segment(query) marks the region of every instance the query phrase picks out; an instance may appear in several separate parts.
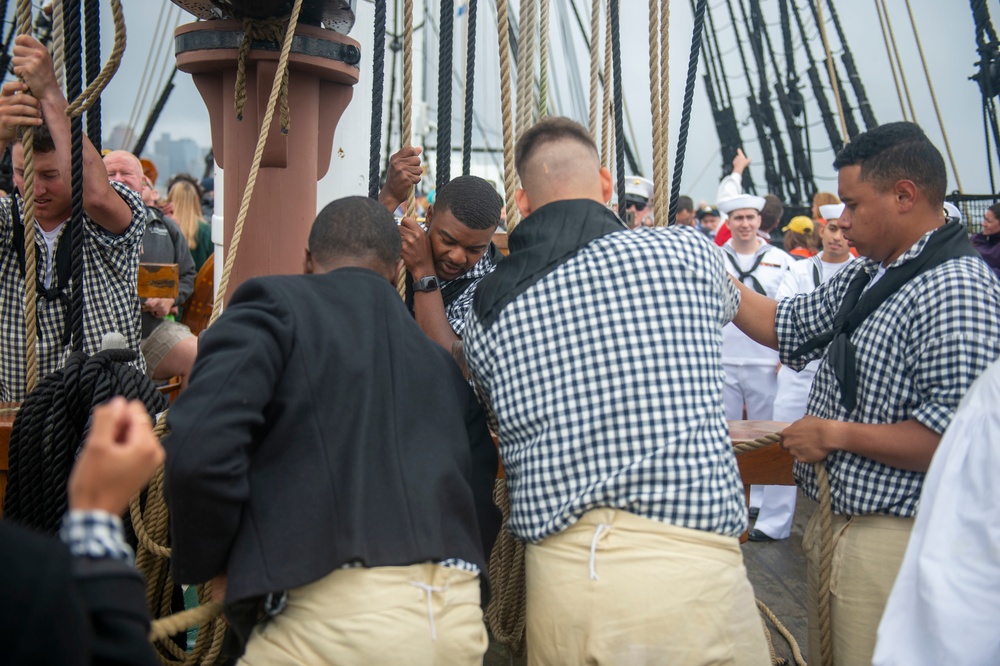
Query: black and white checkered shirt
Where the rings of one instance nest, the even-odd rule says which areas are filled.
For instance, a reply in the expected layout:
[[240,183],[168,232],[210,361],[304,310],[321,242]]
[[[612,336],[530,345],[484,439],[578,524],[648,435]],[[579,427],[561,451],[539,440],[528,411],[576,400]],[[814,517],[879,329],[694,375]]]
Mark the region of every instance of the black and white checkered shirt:
[[[589,509],[609,506],[669,524],[727,535],[739,535],[747,521],[742,485],[728,434],[722,403],[721,330],[738,309],[739,295],[729,279],[721,251],[694,228],[677,226],[614,232],[590,241],[505,306],[491,326],[485,327],[473,307],[464,335],[465,354],[477,389],[495,417],[511,505],[509,528],[518,539],[535,543],[570,526]],[[529,217],[518,230],[533,222]]]
[[[130,227],[121,235],[111,234],[85,216],[84,271],[84,352],[89,355],[99,351],[102,337],[107,332],[116,331],[124,336],[130,348],[138,352],[140,335],[140,305],[136,290],[139,255],[145,224],[145,208],[139,195],[119,183],[111,184],[130,207],[133,215]],[[25,396],[25,366],[24,283],[13,244],[12,198],[0,199],[0,355],[0,401],[22,401]],[[37,302],[38,336],[36,351],[39,378],[57,370],[64,365],[69,350],[62,345],[66,313],[64,305],[58,300],[39,298]],[[47,249],[37,229],[35,237],[38,274],[40,279],[45,275]],[[67,224],[63,226],[56,244],[71,242]],[[140,353],[133,366],[145,373],[145,363]],[[58,286],[58,276],[53,272],[52,287]],[[64,290],[71,294],[71,285]]]
[[[489,248],[478,262],[466,273],[459,278],[465,280],[475,280],[468,287],[445,308],[448,320],[453,330],[457,336],[462,337],[466,323],[467,315],[472,305],[476,289],[481,279],[493,271],[496,266],[490,257]],[[445,288],[451,281],[441,282],[441,289]]]
[[[841,404],[838,383],[829,363],[821,363],[810,392],[807,413],[821,418],[873,424],[890,424],[912,419],[941,434],[949,424],[959,403],[970,385],[1000,354],[1000,283],[994,279],[985,263],[977,257],[954,258],[913,278],[871,314],[850,338],[855,347],[858,405],[850,414]],[[834,513],[854,515],[877,513],[906,517],[915,515],[925,474],[898,469],[853,453],[838,451],[826,458]],[[826,353],[821,349],[794,361],[788,355],[803,342],[830,329],[849,283],[862,269],[875,277],[880,265],[866,257],[855,261],[815,291],[779,302],[776,323],[782,362],[796,370]],[[816,500],[817,493],[813,465],[796,464],[795,477],[806,494]],[[931,236],[929,232],[886,269],[905,263],[919,255]]]
[[119,517],[101,510],[71,510],[64,515],[59,535],[73,556],[97,559],[109,558],[133,564],[134,554],[124,539],[122,522]]

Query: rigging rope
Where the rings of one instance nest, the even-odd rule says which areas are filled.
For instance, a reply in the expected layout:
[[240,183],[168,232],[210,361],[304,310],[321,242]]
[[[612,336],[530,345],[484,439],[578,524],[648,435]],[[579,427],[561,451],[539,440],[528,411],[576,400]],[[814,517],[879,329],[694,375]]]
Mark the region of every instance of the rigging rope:
[[550,0],[540,0],[539,57],[539,94],[538,111],[540,119],[548,116],[548,90],[549,28]]
[[654,167],[654,193],[656,204],[654,211],[654,223],[660,225],[668,224],[669,218],[668,214],[669,200],[666,186],[669,176],[669,153],[670,101],[669,92],[670,80],[669,51],[670,3],[664,0],[660,0],[659,34],[659,59],[660,83],[658,87],[660,111],[659,148],[653,159],[660,162],[658,170]]
[[600,39],[600,26],[601,4],[600,0],[592,0],[591,7],[591,35],[589,47],[590,59],[590,70],[589,129],[593,140],[597,143],[599,136],[598,120],[601,113],[598,108],[599,100],[600,53],[599,49]]
[[662,169],[663,133],[662,129],[667,123],[661,121],[660,100],[661,81],[659,65],[660,52],[659,11],[659,0],[649,0],[648,7],[649,71],[652,151],[652,173],[654,185],[652,199],[649,203],[652,207],[655,221],[657,226],[662,226],[665,222],[666,217],[663,213],[662,204],[662,188],[657,186],[663,176]]
[[689,127],[696,79],[707,0],[698,0],[697,6],[694,18],[694,25],[689,58],[687,78],[683,102],[682,113],[679,130],[668,215],[668,224],[674,224],[677,210]]
[[[404,0],[403,67],[403,94],[401,128],[401,146],[410,146],[412,142],[412,116],[413,96],[412,92],[413,72],[413,0]],[[410,186],[407,191],[405,210],[406,217],[413,217],[415,212],[414,188]],[[400,282],[403,278],[403,273],[401,269]]]
[[[72,347],[74,351],[82,351],[84,335],[84,311],[85,307],[83,253],[85,234],[83,223],[83,119],[78,115],[70,119],[71,133],[70,157],[71,161],[71,208],[69,232],[71,236],[71,310],[68,314],[72,319],[71,323]],[[79,3],[72,0],[63,0],[60,4],[70,3],[65,13],[69,40],[67,49],[69,58],[66,65],[67,97],[74,98],[80,95],[83,86],[82,55],[81,10]]]
[[380,161],[382,130],[382,116],[384,81],[384,67],[386,24],[386,0],[375,0],[374,32],[373,39],[373,73],[370,136],[369,185],[369,197],[377,200],[380,187]]
[[828,72],[836,103],[841,125],[841,129],[845,137],[851,138],[848,132],[844,109],[833,60],[823,18],[822,5],[822,0],[816,0],[816,6],[818,18],[818,25],[826,56],[826,61]]
[[619,0],[609,0],[609,10],[612,47],[612,60],[614,99],[614,127],[617,188],[620,205],[625,200],[625,168],[624,145],[624,127],[622,103],[620,25]]
[[884,16],[885,25],[887,29],[891,43],[893,52],[898,65],[900,78],[901,79],[910,114],[910,121],[917,123],[915,110],[908,86],[895,38],[887,5],[885,4],[885,0],[876,0],[881,6],[881,12],[880,16]]
[[[608,168],[613,174],[614,168],[613,161],[611,156],[610,139],[612,131],[611,97],[612,75],[612,42],[610,34],[611,26],[610,13],[605,11],[605,44],[604,63],[602,124],[601,141],[601,159],[602,165]],[[624,206],[624,202],[619,200],[619,207]],[[606,0],[604,4],[606,9],[610,0]]]
[[517,109],[517,135],[520,136],[533,123],[534,95],[534,61],[537,7],[534,0],[524,0],[520,5],[521,9],[518,38],[517,77],[518,88]]
[[436,187],[439,191],[450,179],[451,167],[452,94],[452,73],[454,54],[454,0],[440,0],[440,18],[438,74],[437,157]]
[[513,117],[512,105],[511,63],[508,8],[507,0],[496,0],[497,13],[500,69],[500,102],[502,119],[506,221],[507,234],[511,233],[519,221],[519,213],[515,203],[514,194],[516,187],[516,175],[514,162]]
[[474,118],[474,97],[475,63],[477,24],[477,10],[478,0],[468,0],[467,29],[467,44],[465,86],[465,101],[463,131],[463,164],[462,171],[463,175],[470,175],[471,171],[472,137]]
[[[37,267],[35,240],[34,193],[34,170],[33,161],[34,131],[32,127],[24,127],[21,142],[23,154],[24,172],[23,179],[24,183],[22,220],[24,225],[25,259],[24,296],[24,308],[26,351],[25,378],[26,392],[30,394],[34,390],[38,379],[37,356],[37,321],[36,317],[37,291],[36,283]],[[19,35],[30,35],[32,27],[32,9],[30,0],[18,0],[17,9],[17,31]]]
[[960,192],[962,191],[962,187],[955,160],[942,117],[923,51],[917,28],[911,6],[910,0],[905,0],[908,13],[919,54],[925,75],[932,102],[942,135],[944,140],[945,146],[957,185]]
[[[100,50],[100,0],[84,0],[84,16],[86,35],[86,58],[85,65],[87,84],[92,83],[100,74],[101,69]],[[88,110],[86,115],[88,138],[99,153],[102,145],[101,129],[101,99],[97,97]]]
[[58,86],[63,89],[65,82],[65,43],[64,20],[63,2],[60,0],[53,6],[51,51],[53,62],[53,66]]

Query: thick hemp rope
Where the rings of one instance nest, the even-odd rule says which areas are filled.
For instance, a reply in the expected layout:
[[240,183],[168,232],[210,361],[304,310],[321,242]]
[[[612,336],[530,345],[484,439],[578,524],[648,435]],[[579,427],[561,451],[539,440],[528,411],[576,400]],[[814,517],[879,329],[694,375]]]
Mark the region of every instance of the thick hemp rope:
[[500,64],[500,96],[503,139],[506,222],[507,234],[511,233],[519,221],[519,213],[515,203],[516,175],[514,162],[513,113],[511,101],[512,93],[508,6],[507,0],[496,0],[497,8],[499,58]]
[[[253,41],[261,41],[280,42],[284,36],[285,20],[281,18],[260,19],[244,18],[242,22],[243,26],[243,34],[238,55],[234,102],[236,116],[238,120],[242,120],[247,97],[246,90],[246,61],[251,50]],[[288,71],[286,67],[280,80],[280,124],[282,133],[287,134],[289,126],[288,91]]]
[[373,41],[373,73],[370,136],[369,183],[369,197],[377,200],[380,187],[380,162],[382,127],[382,115],[384,84],[384,69],[386,22],[386,0],[375,0],[374,30]]
[[667,224],[674,225],[677,210],[685,155],[697,72],[702,40],[702,36],[707,0],[698,0],[694,18],[694,24],[682,110],[669,204]]
[[518,40],[517,77],[518,88],[517,105],[517,131],[518,137],[531,126],[533,121],[534,95],[534,57],[537,9],[535,0],[523,0],[520,5],[520,16]]
[[[26,347],[25,374],[26,392],[30,394],[35,388],[38,380],[37,355],[37,287],[36,283],[37,267],[35,240],[34,195],[34,182],[33,147],[34,130],[31,126],[23,128],[21,141],[24,167],[23,211],[21,215],[24,226],[25,260],[24,291],[24,310]],[[32,8],[30,0],[18,0],[16,21],[18,35],[30,35],[32,27]]]
[[525,632],[526,612],[525,563],[524,544],[514,538],[506,529],[510,511],[506,479],[497,479],[494,492],[494,501],[501,511],[502,517],[501,528],[489,560],[489,576],[494,592],[487,607],[485,615],[491,631],[497,640],[517,656],[523,655],[526,647]]
[[[413,33],[413,0],[404,0],[403,64],[403,91],[402,114],[400,131],[401,137],[401,146],[410,146],[412,139],[412,106],[413,102],[412,93],[413,65],[412,49]],[[407,189],[406,202],[403,215],[410,218],[414,217],[416,208],[414,187],[410,185]],[[396,284],[399,295],[405,300],[406,296],[406,278],[407,272],[405,266],[400,266]]]
[[467,46],[465,84],[465,100],[463,130],[463,164],[462,171],[463,175],[470,175],[471,171],[472,139],[474,116],[474,97],[475,61],[477,26],[477,0],[468,0],[467,27]]
[[598,108],[599,103],[600,53],[599,47],[600,41],[600,27],[601,5],[600,0],[592,0],[591,11],[591,25],[589,51],[590,57],[590,69],[589,128],[592,138],[596,144],[598,140],[600,110]]
[[550,21],[550,0],[539,0],[540,19],[539,28],[539,96],[538,111],[540,119],[547,117],[548,113],[549,43]]
[[659,160],[659,175],[654,175],[654,192],[658,209],[654,209],[654,216],[662,216],[654,219],[654,223],[667,224],[667,211],[668,203],[665,186],[668,177],[669,161],[669,126],[670,106],[669,87],[670,83],[669,52],[670,2],[660,2],[660,63],[659,67],[661,79],[658,89],[660,97],[660,145],[659,152],[654,156],[654,160]]
[[[611,99],[612,73],[612,42],[610,34],[611,28],[610,14],[606,11],[604,24],[605,34],[604,73],[602,90],[603,94],[601,142],[601,164],[613,172],[614,168],[610,147],[610,139],[612,132]],[[619,199],[619,208],[620,214],[624,207],[624,202]],[[604,3],[606,8],[609,1]]]
[[649,81],[651,120],[651,133],[653,154],[652,161],[654,188],[651,203],[656,225],[661,226],[665,224],[665,216],[661,209],[662,195],[662,188],[656,185],[662,181],[663,126],[668,124],[661,121],[660,95],[661,85],[661,78],[659,65],[660,49],[667,46],[661,46],[659,39],[659,0],[649,0],[648,6],[649,68]]

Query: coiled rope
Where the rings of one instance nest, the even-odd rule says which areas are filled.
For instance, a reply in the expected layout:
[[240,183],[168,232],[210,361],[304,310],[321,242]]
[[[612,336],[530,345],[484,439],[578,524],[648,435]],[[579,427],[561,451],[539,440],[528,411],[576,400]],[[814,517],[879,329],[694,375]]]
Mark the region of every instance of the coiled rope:
[[683,103],[673,174],[668,213],[668,224],[674,224],[678,205],[689,128],[698,64],[700,55],[707,0],[698,0],[695,11],[694,24]]
[[[242,18],[243,34],[238,54],[234,102],[237,120],[242,120],[247,96],[246,89],[246,61],[251,50],[253,41],[260,41],[281,42],[285,32],[285,18],[258,19]],[[280,126],[282,134],[287,134],[289,127],[288,88],[288,71],[286,67],[278,84],[280,108]]]
[[510,513],[510,507],[506,479],[496,479],[494,501],[501,511],[502,517],[501,527],[489,560],[489,576],[493,592],[485,614],[490,629],[497,641],[504,645],[517,656],[523,655],[526,648],[525,633],[526,613],[525,562],[524,544],[514,538],[506,528]]
[[21,405],[12,428],[9,451],[10,475],[6,496],[5,517],[44,533],[55,534],[67,509],[67,484],[77,453],[86,433],[92,408],[118,395],[142,401],[151,416],[166,408],[167,400],[144,374],[126,364],[136,359],[137,352],[130,349],[108,349],[88,357],[79,351],[71,354],[63,368],[45,377]]
[[386,0],[375,0],[374,30],[373,41],[373,71],[370,140],[369,181],[369,197],[377,200],[380,187],[380,161],[382,130],[382,116],[384,81],[384,68],[386,25]]
[[477,24],[477,0],[468,0],[466,72],[465,77],[465,101],[463,131],[463,164],[462,171],[463,175],[471,175],[472,134],[474,117],[474,97],[475,63]]

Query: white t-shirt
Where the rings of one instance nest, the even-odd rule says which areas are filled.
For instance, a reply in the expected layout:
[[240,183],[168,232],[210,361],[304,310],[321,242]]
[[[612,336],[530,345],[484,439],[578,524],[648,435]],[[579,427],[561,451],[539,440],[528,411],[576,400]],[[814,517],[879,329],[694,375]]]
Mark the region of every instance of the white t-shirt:
[[[758,239],[758,250],[752,255],[742,255],[735,252],[730,239],[721,250],[731,257],[735,258],[743,271],[750,269],[757,260],[758,255],[763,255],[759,264],[752,274],[758,281],[768,297],[776,298],[779,286],[795,261],[790,255]],[[731,323],[723,327],[722,356],[722,363],[729,365],[766,365],[777,367],[779,361],[777,351],[756,343]],[[740,274],[727,256],[724,262],[729,273],[735,277]],[[743,283],[753,289],[752,279],[746,278]]]
[[62,223],[50,231],[45,231],[39,226],[35,227],[40,234],[46,245],[45,270],[43,284],[46,289],[50,288],[52,280],[54,267],[54,250],[56,241],[65,223]]

